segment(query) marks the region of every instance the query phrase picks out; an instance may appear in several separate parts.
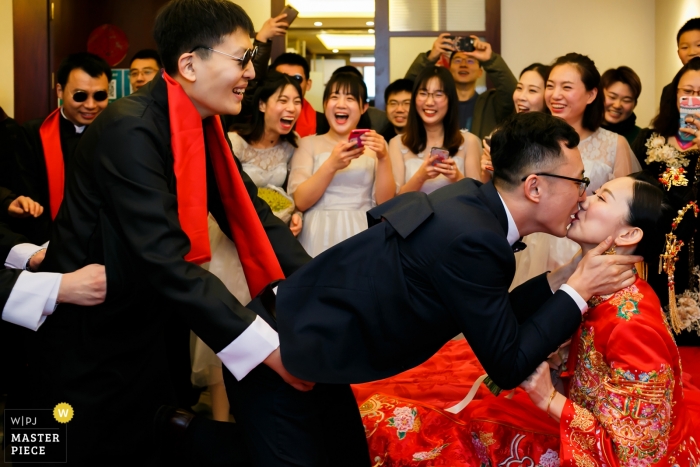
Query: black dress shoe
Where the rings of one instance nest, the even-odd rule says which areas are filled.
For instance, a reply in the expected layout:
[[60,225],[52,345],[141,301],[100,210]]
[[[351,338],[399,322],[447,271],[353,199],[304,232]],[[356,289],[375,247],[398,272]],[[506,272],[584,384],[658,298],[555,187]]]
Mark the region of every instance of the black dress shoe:
[[171,406],[163,406],[159,408],[154,418],[153,433],[156,446],[156,450],[160,453],[161,465],[171,465],[185,454],[187,442],[186,435],[186,431],[192,421],[196,415],[183,409]]

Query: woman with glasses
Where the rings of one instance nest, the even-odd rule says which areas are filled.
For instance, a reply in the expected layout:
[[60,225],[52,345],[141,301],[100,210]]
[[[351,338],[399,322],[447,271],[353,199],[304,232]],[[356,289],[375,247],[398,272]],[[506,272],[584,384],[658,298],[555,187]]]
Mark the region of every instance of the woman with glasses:
[[[244,170],[258,188],[258,195],[267,201],[275,215],[285,222],[291,222],[290,228],[296,236],[301,229],[301,217],[299,213],[292,214],[295,206],[282,190],[287,180],[289,162],[298,142],[293,129],[301,111],[301,90],[298,82],[293,77],[277,72],[270,72],[258,86],[252,100],[258,104],[250,122],[237,128],[236,132],[229,132],[233,152],[240,161]],[[247,283],[235,245],[222,231],[211,214],[208,223],[211,258],[206,268],[221,280],[230,292],[243,304],[249,303],[251,299]],[[192,383],[200,387],[208,387],[212,402],[212,418],[219,421],[229,421],[229,405],[223,380],[221,361],[201,339],[197,337],[192,348]]]
[[[642,170],[625,138],[600,126],[603,122],[604,97],[600,87],[601,77],[594,63],[589,57],[576,53],[570,53],[556,59],[551,67],[544,95],[547,107],[552,114],[563,119],[575,129],[580,137],[579,148],[585,169],[585,174],[591,181],[585,192],[590,196],[609,180]],[[569,261],[575,255],[579,248],[575,243],[565,238],[561,239],[544,234],[534,234],[523,239],[528,248],[516,255],[516,272],[512,288],[545,271],[552,270]]]
[[350,140],[351,132],[357,128],[360,118],[368,108],[366,86],[360,78],[351,73],[339,73],[332,76],[325,89],[323,98],[324,112],[331,129],[323,135],[315,135],[302,138],[292,158],[287,192],[292,195],[298,210],[304,212],[304,224],[298,239],[308,254],[314,257],[338,243],[367,228],[366,211],[375,206],[394,197],[397,189],[385,139],[373,130],[369,130],[357,139]]
[[[459,130],[458,100],[454,79],[448,70],[443,67],[429,66],[418,75],[413,90],[407,123],[403,135],[390,141],[389,150],[395,170],[397,182],[400,186],[399,193],[418,191],[428,193],[466,177],[480,179],[480,159],[481,150],[479,138],[465,130]],[[437,155],[435,150],[447,150],[448,157]]]
[[[659,271],[656,264],[649,264],[649,281],[661,300],[663,306],[669,311],[674,308],[682,313],[682,331],[675,330],[678,345],[700,345],[700,338],[697,333],[700,329],[700,298],[698,286],[698,277],[700,262],[700,245],[695,244],[699,226],[697,217],[688,212],[679,223],[674,218],[693,201],[697,203],[700,184],[700,165],[698,161],[700,154],[700,109],[688,112],[684,119],[681,115],[681,103],[690,98],[700,99],[700,58],[694,58],[685,64],[674,78],[671,86],[677,93],[665,93],[662,97],[659,113],[652,121],[651,128],[643,129],[633,144],[635,154],[650,179],[661,184],[667,196],[667,202],[674,208],[663,221],[667,233],[675,236],[676,246],[683,242],[673,260],[673,271]],[[667,254],[670,246],[662,239],[657,247],[658,254]]]

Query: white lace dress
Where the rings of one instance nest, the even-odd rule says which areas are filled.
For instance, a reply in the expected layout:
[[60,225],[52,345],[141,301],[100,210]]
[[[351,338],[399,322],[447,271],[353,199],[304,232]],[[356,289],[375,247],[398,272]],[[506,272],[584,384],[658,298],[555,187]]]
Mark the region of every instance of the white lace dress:
[[[408,182],[418,170],[426,157],[430,155],[430,147],[418,154],[412,153],[408,148],[404,146],[400,135],[393,138],[390,142],[390,153],[392,156],[392,168],[394,168],[396,182],[401,186]],[[465,174],[465,164],[467,153],[467,143],[469,138],[475,138],[475,136],[470,134],[467,130],[461,130],[464,139],[464,143],[453,157],[457,166],[462,174]],[[429,193],[452,183],[445,175],[440,174],[436,178],[428,180],[422,185],[420,192]]]
[[[258,149],[251,146],[236,133],[231,132],[229,135],[234,153],[242,163],[243,169],[258,187],[273,186],[282,187],[287,177],[288,165],[295,148],[285,140],[271,148]],[[251,299],[246,281],[235,245],[220,229],[214,218],[209,215],[209,235],[212,258],[210,262],[202,266],[218,277],[241,304],[246,305]],[[202,340],[195,336],[192,347],[192,383],[200,387],[209,386],[223,381],[220,359],[216,355]]]
[[[590,195],[608,181],[614,178],[627,175],[641,170],[641,166],[632,151],[627,141],[622,137],[601,127],[589,136],[579,142],[579,146],[585,170],[585,176],[589,177],[591,181],[586,194]],[[570,260],[580,248],[578,244],[566,238],[558,238],[545,233],[536,233],[527,236],[522,240],[528,245],[526,249],[516,254],[516,273],[511,287],[513,288],[532,278],[547,271],[553,270]]]
[[[304,214],[304,223],[298,239],[309,255],[315,257],[327,249],[368,228],[366,212],[377,205],[374,198],[377,161],[375,153],[367,148],[362,156],[355,159],[344,169],[337,171],[321,198],[309,209]],[[292,196],[298,186],[310,178],[329,157],[337,142],[326,134],[309,136],[301,139],[292,159],[287,192]]]

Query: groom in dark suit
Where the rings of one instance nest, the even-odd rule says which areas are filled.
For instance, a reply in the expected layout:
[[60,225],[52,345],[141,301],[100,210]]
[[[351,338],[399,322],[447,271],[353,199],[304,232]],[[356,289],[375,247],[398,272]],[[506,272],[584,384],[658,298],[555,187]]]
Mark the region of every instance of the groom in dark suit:
[[[538,231],[564,237],[588,185],[578,147],[578,133],[562,120],[542,113],[516,115],[492,136],[494,183],[482,184],[468,178],[429,194],[411,193],[387,202],[368,212],[370,228],[319,255],[279,285],[275,303],[282,361],[290,373],[304,380],[318,382],[313,391],[334,386],[336,396],[349,384],[389,377],[424,362],[452,337],[463,332],[486,371],[502,388],[512,388],[524,380],[547,356],[574,333],[592,295],[610,293],[634,282],[633,266],[638,257],[600,256],[610,245],[604,243],[580,261],[537,277],[508,293],[515,271],[514,247],[522,236]],[[271,448],[285,442],[290,433],[313,433],[318,426],[333,431],[334,413],[357,409],[354,399],[335,399],[335,408],[321,410],[298,393],[294,405],[287,405],[277,397],[286,387],[265,377],[271,372],[261,365],[240,382],[225,374],[227,390],[246,402],[239,413]],[[259,465],[338,465],[347,458],[345,454],[326,464],[310,454],[296,463],[264,463]],[[284,426],[286,431],[268,429],[276,415],[276,427]],[[262,444],[256,450],[266,453]]]

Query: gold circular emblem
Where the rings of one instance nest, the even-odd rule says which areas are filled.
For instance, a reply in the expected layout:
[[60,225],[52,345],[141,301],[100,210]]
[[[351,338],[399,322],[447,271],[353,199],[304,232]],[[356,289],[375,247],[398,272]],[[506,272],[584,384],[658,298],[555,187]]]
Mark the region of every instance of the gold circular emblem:
[[60,423],[66,423],[72,420],[74,413],[72,406],[67,403],[62,402],[56,405],[53,412],[54,418]]

